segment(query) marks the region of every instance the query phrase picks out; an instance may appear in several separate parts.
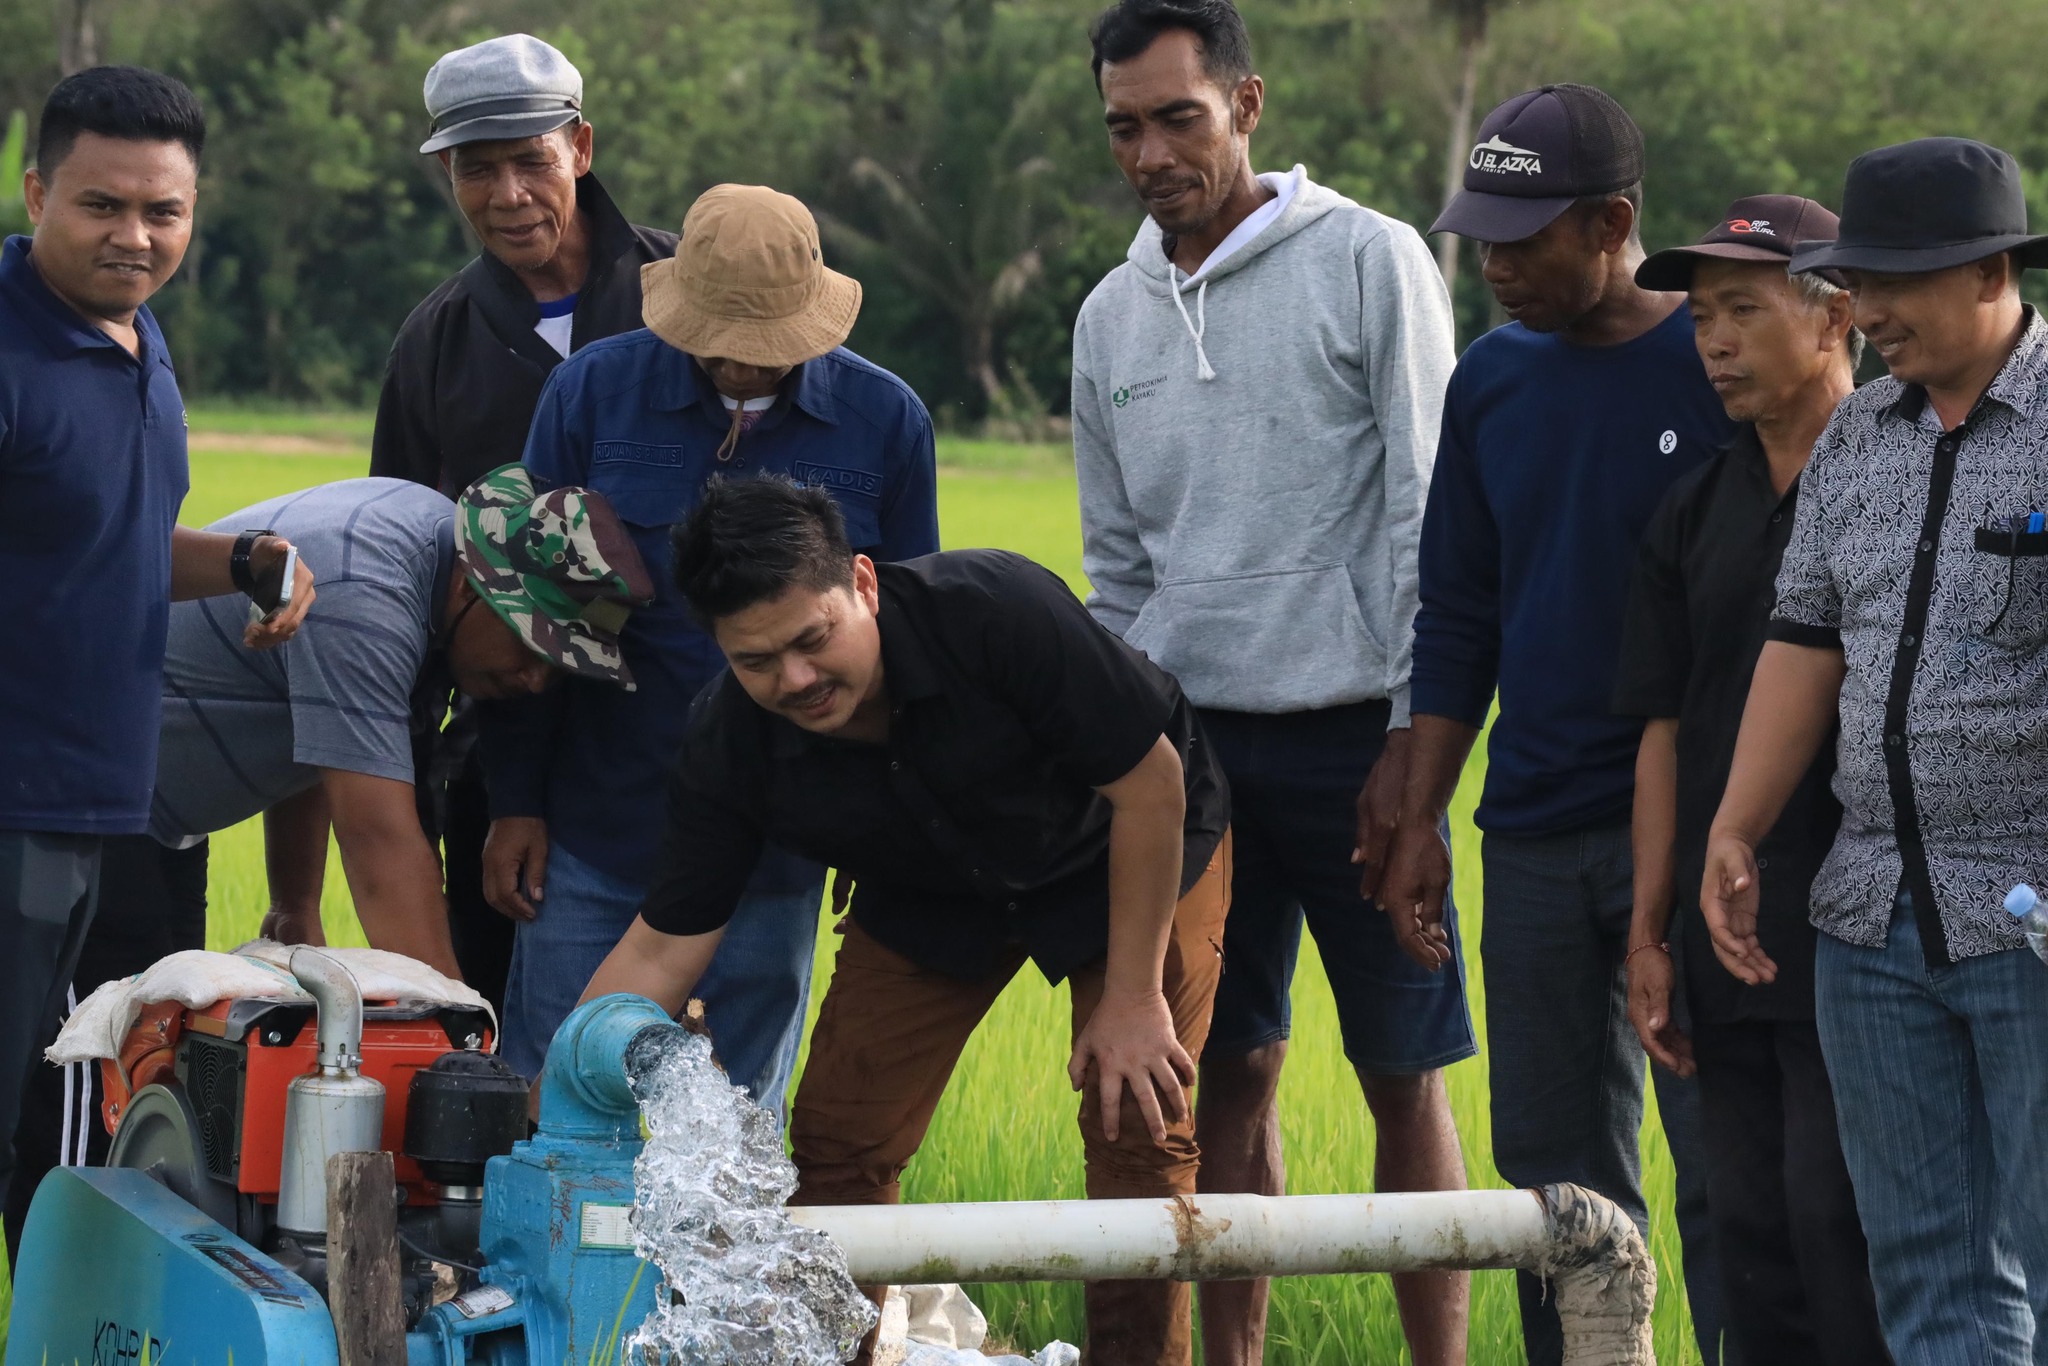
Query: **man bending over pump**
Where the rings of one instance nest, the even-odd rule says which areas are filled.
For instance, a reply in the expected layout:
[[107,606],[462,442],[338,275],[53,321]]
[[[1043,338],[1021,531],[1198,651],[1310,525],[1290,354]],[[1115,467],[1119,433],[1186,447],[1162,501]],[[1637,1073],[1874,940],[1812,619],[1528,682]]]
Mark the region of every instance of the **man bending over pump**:
[[[764,476],[712,482],[675,537],[675,581],[731,666],[696,700],[675,778],[663,864],[639,915],[584,994],[635,992],[679,1012],[707,967],[764,843],[775,842],[853,877],[852,912],[796,1097],[792,1133],[800,1205],[892,1203],[968,1036],[1027,958],[1071,989],[1074,1042],[1067,1072],[1078,1091],[1090,1198],[1192,1195],[1198,1159],[1186,1091],[1210,1024],[1229,885],[1226,787],[1175,680],[1096,623],[1058,577],[1018,555],[977,549],[880,565],[850,550],[840,511],[827,492]],[[1087,1287],[1090,1359],[1098,1363],[1187,1363],[1191,1350],[1186,1285],[1122,1282]]]
[[[221,598],[178,604],[171,610],[158,765],[148,833],[108,841],[108,896],[91,926],[70,984],[73,1005],[103,982],[135,974],[169,953],[206,946],[207,835],[263,813],[271,905],[262,933],[285,942],[324,943],[319,911],[331,822],[362,929],[373,947],[407,955],[459,979],[448,928],[441,867],[415,807],[414,709],[438,723],[453,688],[484,699],[538,692],[564,672],[630,685],[617,651],[617,628],[653,587],[629,537],[603,498],[571,486],[538,495],[524,469],[511,464],[475,482],[457,502],[421,485],[383,477],[345,480],[253,505],[209,530],[269,528],[331,575],[297,637],[260,655],[242,644],[243,601]],[[36,1067],[15,1136],[20,1159],[5,1222],[12,1240],[41,1176],[54,1165],[102,1163],[108,1140],[99,1116],[97,1067]]]

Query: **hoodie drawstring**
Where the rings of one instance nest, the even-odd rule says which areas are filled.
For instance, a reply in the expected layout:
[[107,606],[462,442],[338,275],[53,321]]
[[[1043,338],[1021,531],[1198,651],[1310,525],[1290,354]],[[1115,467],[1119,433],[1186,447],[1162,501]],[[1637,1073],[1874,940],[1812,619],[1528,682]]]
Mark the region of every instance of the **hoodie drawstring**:
[[[1180,283],[1172,279],[1170,274],[1170,289],[1182,320],[1194,342],[1198,361],[1198,378],[1202,381],[1214,381],[1216,373],[1207,356],[1203,344],[1206,327],[1205,303],[1208,280],[1203,278],[1198,286],[1196,319],[1192,321],[1185,307]],[[1175,269],[1169,264],[1170,273]]]

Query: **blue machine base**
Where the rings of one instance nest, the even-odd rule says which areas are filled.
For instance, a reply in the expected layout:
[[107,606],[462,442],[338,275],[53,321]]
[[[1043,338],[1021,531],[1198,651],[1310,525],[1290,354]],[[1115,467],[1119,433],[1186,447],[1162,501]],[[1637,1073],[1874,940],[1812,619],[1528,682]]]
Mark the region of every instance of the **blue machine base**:
[[327,1305],[306,1282],[136,1169],[59,1168],[47,1175],[34,1196],[14,1277],[6,1361],[8,1366],[216,1366],[320,1366],[337,1363],[336,1336]]

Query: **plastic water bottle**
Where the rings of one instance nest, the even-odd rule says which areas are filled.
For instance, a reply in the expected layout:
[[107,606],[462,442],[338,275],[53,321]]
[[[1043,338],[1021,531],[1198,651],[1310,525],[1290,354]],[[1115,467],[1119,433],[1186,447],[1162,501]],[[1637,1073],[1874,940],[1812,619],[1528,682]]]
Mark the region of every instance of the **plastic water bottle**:
[[2011,889],[2004,901],[2004,909],[2020,921],[2029,945],[2037,956],[2048,964],[2048,902],[2044,902],[2032,886],[2022,883]]

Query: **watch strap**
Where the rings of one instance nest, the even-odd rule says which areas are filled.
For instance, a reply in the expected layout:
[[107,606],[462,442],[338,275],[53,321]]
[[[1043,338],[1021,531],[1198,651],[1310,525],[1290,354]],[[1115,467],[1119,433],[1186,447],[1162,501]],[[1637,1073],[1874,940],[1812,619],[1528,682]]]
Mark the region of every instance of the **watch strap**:
[[274,536],[276,531],[269,529],[242,530],[234,543],[230,557],[230,569],[231,579],[237,590],[252,598],[256,595],[256,585],[251,566],[251,558],[256,541],[261,537]]

